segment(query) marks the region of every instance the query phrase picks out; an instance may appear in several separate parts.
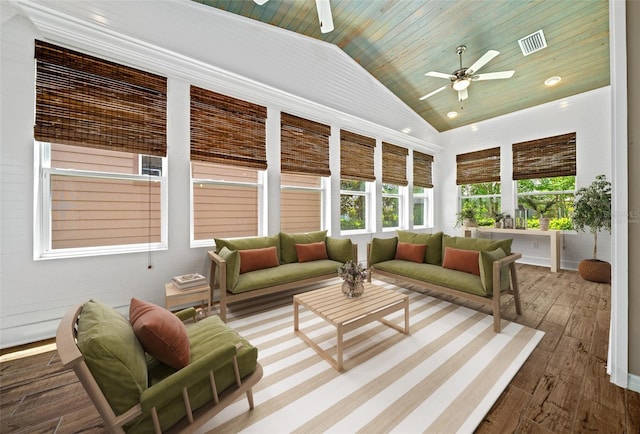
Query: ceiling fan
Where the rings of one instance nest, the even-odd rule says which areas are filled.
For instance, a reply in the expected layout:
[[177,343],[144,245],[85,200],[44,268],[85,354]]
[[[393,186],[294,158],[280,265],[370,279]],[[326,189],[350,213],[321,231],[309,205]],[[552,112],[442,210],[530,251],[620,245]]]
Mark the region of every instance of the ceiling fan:
[[427,76],[447,79],[452,82],[421,97],[420,100],[424,100],[438,93],[446,88],[450,87],[458,92],[458,100],[462,101],[468,98],[468,88],[472,81],[490,80],[511,78],[515,71],[505,71],[481,74],[476,74],[476,72],[499,54],[497,50],[489,50],[484,55],[468,68],[462,67],[462,55],[466,50],[466,45],[461,45],[456,48],[456,52],[459,56],[460,60],[460,68],[451,74],[447,74],[438,72],[431,71],[425,74]]
[[[316,7],[317,9],[320,27],[322,33],[328,33],[334,30],[334,26],[331,11],[330,0],[316,0]],[[269,0],[254,0],[255,4],[261,5],[265,4]]]

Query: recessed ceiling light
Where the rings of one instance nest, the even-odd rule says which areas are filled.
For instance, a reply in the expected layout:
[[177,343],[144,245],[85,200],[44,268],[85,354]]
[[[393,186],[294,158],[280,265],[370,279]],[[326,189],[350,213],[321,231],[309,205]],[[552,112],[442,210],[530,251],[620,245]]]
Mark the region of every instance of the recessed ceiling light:
[[561,77],[559,76],[555,76],[548,78],[544,83],[545,85],[550,87],[555,85],[561,81]]
[[447,117],[451,119],[456,118],[458,115],[459,114],[455,111],[451,111],[447,113]]
[[472,131],[477,131],[479,129],[477,124],[472,124],[471,127],[470,127]]
[[411,128],[407,127],[407,128],[402,129],[402,133],[408,134],[412,131]]

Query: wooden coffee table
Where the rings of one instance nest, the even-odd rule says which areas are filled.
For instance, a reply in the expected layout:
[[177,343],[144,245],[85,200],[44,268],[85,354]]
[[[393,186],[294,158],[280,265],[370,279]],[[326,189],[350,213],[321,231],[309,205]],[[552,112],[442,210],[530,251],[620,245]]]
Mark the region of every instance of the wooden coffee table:
[[[363,296],[356,298],[348,298],[341,292],[341,284],[339,283],[319,289],[295,295],[293,299],[294,317],[294,333],[299,336],[338,371],[343,371],[343,338],[344,334],[357,328],[377,320],[388,326],[405,334],[409,334],[409,306],[408,295],[380,287],[366,282]],[[300,304],[337,328],[337,358],[335,359],[299,329],[299,308]],[[385,316],[404,309],[404,328],[384,319]]]

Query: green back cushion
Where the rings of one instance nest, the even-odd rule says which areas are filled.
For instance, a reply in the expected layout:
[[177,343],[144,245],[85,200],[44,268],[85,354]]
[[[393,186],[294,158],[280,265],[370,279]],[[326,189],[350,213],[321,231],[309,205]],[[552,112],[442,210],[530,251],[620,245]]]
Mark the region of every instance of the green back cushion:
[[234,289],[237,283],[240,272],[240,261],[239,254],[237,250],[231,250],[224,246],[217,254],[224,259],[226,263],[226,288],[230,291]]
[[84,357],[88,367],[116,415],[122,413],[138,403],[142,392],[147,389],[147,368],[144,351],[133,330],[128,320],[112,308],[94,300],[90,300],[84,305],[78,320],[78,331],[77,344]]
[[214,239],[216,247],[216,252],[219,253],[222,248],[225,247],[230,250],[248,250],[275,246],[279,262],[281,261],[280,256],[280,236],[277,234],[273,236],[251,237],[232,239]]
[[449,247],[466,250],[485,251],[490,251],[501,247],[507,256],[511,254],[512,239],[495,240],[479,238],[461,237],[455,237],[444,235],[443,240],[443,248]]
[[325,241],[327,230],[319,231],[304,233],[289,234],[284,232],[279,233],[281,253],[280,258],[280,262],[284,264],[298,262],[298,258],[295,246],[295,244],[307,244],[316,242]]
[[350,260],[355,260],[353,252],[353,244],[350,238],[346,238],[342,239],[327,237],[326,240],[326,244],[327,254],[329,258],[335,261],[345,263]]
[[407,231],[397,230],[398,237],[398,241],[414,244],[426,244],[427,248],[425,253],[424,262],[429,264],[438,265],[442,264],[443,252],[443,247],[442,243],[443,233],[439,232],[433,234],[423,233],[418,233]]
[[[491,251],[481,251],[479,259],[480,276],[483,287],[487,293],[489,295],[493,294],[493,262],[507,256],[502,248],[498,248]],[[500,286],[501,292],[509,288],[509,270],[508,266],[501,269],[500,280]]]
[[397,244],[398,240],[397,236],[392,238],[385,239],[379,238],[373,238],[371,242],[370,252],[369,265],[372,265],[377,263],[395,259]]

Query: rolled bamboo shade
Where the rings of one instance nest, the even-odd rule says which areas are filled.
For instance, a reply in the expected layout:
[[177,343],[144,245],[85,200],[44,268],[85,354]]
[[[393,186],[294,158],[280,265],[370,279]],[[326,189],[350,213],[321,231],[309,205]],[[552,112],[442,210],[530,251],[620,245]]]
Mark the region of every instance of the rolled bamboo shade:
[[323,176],[330,176],[329,159],[329,145],[330,127],[326,125],[288,114],[283,112],[281,116],[281,171],[290,173],[311,174]]
[[383,170],[382,183],[404,186],[408,185],[408,181],[406,175],[406,157],[408,154],[408,150],[402,147],[383,142],[383,152],[382,161]]
[[266,133],[265,126],[267,111],[265,107],[194,86],[191,86],[190,92],[191,98],[191,160],[255,168],[263,171],[267,168],[266,153]]
[[36,140],[56,143],[158,156],[166,156],[166,78],[40,41],[35,40],[36,76],[36,110],[34,136]]
[[361,181],[375,181],[374,166],[374,155],[376,143],[376,139],[367,137],[347,131],[341,130],[341,134],[340,141],[341,179]]
[[531,179],[564,176],[576,176],[576,132],[571,133],[524,142],[516,143],[512,145],[513,153],[513,180]]
[[493,182],[500,182],[500,147],[493,148],[467,153],[456,155],[457,169],[456,184],[460,185]]
[[414,187],[433,188],[432,173],[433,156],[416,151],[413,151],[413,183]]

